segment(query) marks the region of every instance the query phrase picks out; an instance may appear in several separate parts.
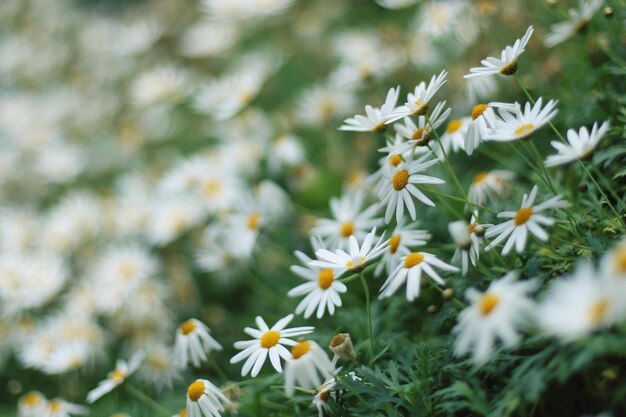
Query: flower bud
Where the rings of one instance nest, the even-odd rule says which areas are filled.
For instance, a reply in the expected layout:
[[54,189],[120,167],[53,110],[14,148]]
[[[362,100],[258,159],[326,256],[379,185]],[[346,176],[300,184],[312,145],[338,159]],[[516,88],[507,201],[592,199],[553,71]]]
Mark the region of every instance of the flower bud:
[[332,352],[336,354],[339,359],[345,361],[351,361],[356,358],[356,354],[349,333],[341,333],[334,336],[331,341],[329,347]]

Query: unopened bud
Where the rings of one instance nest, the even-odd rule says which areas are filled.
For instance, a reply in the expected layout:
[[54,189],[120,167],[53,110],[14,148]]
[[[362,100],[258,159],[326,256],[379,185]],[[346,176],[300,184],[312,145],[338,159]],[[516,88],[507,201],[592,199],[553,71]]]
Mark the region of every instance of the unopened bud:
[[435,305],[429,305],[427,308],[427,312],[430,314],[434,314],[435,313],[437,309]]
[[451,288],[445,288],[447,289],[443,290],[442,295],[443,299],[447,300],[451,299],[454,295],[454,290]]
[[613,8],[608,6],[603,9],[603,11],[605,16],[608,17],[612,17],[614,12]]
[[343,361],[351,361],[356,358],[356,354],[349,333],[341,333],[334,336],[329,344],[329,348],[332,352],[336,354],[339,359]]
[[483,225],[476,225],[474,229],[474,234],[478,237],[483,237],[485,233],[486,229]]

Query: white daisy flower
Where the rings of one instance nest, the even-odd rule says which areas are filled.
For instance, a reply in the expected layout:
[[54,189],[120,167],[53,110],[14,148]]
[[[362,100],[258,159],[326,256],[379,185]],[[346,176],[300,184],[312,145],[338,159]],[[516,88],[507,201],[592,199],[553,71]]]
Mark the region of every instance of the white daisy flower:
[[430,143],[432,131],[438,128],[447,118],[451,112],[451,108],[444,109],[447,101],[444,101],[439,103],[428,117],[422,115],[418,117],[417,125],[408,117],[404,117],[404,125],[396,124],[395,128],[400,135],[409,141],[397,145],[389,146],[379,149],[379,151],[401,154],[410,151],[414,153],[424,153],[428,150],[418,151],[419,147],[425,147]]
[[47,407],[48,402],[44,395],[37,391],[29,391],[20,397],[18,401],[18,417],[37,417],[45,415]]
[[210,336],[208,327],[203,323],[196,319],[192,318],[181,323],[176,332],[176,337],[174,349],[174,355],[176,363],[181,367],[185,367],[191,362],[195,368],[200,366],[201,362],[207,359],[206,353],[212,350],[221,350],[222,348],[218,342]]
[[462,220],[449,223],[448,228],[449,232],[457,247],[451,261],[455,262],[461,259],[462,271],[464,277],[467,273],[470,260],[472,265],[476,266],[480,251],[480,244],[487,228],[493,226],[490,224],[477,224],[477,212],[472,216],[469,224]]
[[420,222],[413,222],[408,224],[404,217],[397,225],[392,232],[387,249],[384,253],[381,261],[375,271],[375,275],[379,275],[384,269],[387,275],[391,274],[401,262],[401,258],[411,253],[411,248],[424,245],[431,238],[431,234],[424,230],[416,229]]
[[140,380],[153,386],[159,394],[171,389],[173,384],[174,380],[179,380],[181,377],[180,373],[181,369],[177,364],[171,347],[159,342],[153,342],[145,349],[145,359],[142,365],[138,370],[136,375]]
[[136,106],[140,108],[146,107],[163,103],[168,103],[172,104],[182,99],[186,93],[187,89],[188,77],[185,71],[171,65],[165,65],[152,68],[138,76],[133,82],[130,88],[130,98],[132,103]]
[[51,400],[48,404],[47,410],[44,415],[47,417],[69,417],[72,415],[80,414],[81,415],[88,414],[89,412],[88,408],[80,405],[71,403],[59,398]]
[[606,281],[601,278],[590,263],[585,263],[578,266],[571,277],[554,281],[539,306],[536,316],[542,330],[565,341],[569,341],[581,338],[600,328],[609,326],[615,322],[615,314],[618,301],[618,295]]
[[459,272],[458,268],[447,264],[438,259],[435,255],[424,252],[412,252],[402,258],[402,263],[398,265],[382,286],[380,290],[381,293],[379,298],[384,298],[389,297],[394,294],[399,287],[406,282],[406,296],[408,301],[412,301],[419,296],[422,272],[440,285],[446,284],[433,268],[434,267],[451,272]]
[[488,104],[481,103],[473,106],[471,114],[471,120],[468,127],[464,142],[464,148],[467,154],[471,155],[473,152],[487,135],[491,132],[495,125],[498,118],[492,106]]
[[555,220],[539,213],[548,209],[557,209],[566,208],[570,206],[569,202],[562,200],[560,195],[551,198],[533,207],[537,192],[537,186],[534,186],[529,195],[524,194],[520,209],[516,211],[507,211],[499,213],[497,216],[511,219],[492,227],[488,228],[485,234],[487,238],[495,238],[484,250],[489,250],[508,238],[508,239],[502,250],[502,255],[507,255],[515,245],[516,252],[520,253],[524,251],[526,245],[529,232],[536,236],[539,240],[548,241],[548,235],[542,226],[550,226],[554,224]]
[[384,235],[379,237],[378,241],[374,244],[376,229],[375,227],[364,239],[360,248],[356,236],[349,237],[349,253],[341,249],[336,249],[334,253],[325,249],[320,249],[316,250],[316,254],[317,260],[313,260],[308,264],[311,266],[330,269],[334,271],[336,277],[338,277],[347,271],[354,271],[361,270],[370,261],[380,256],[387,246],[389,241],[383,241]]
[[[312,402],[317,408],[319,417],[324,417],[324,409],[328,414],[330,411],[330,407],[328,404],[329,400],[336,397],[335,389],[337,382],[336,376],[329,377],[315,390],[316,392]],[[360,381],[361,379],[353,372],[349,372],[346,376],[355,381]],[[336,369],[332,373],[332,375],[337,375],[341,371],[341,367]]]
[[502,141],[509,141],[528,138],[534,132],[549,122],[559,112],[556,108],[557,101],[551,99],[543,109],[541,96],[532,107],[530,103],[526,103],[523,112],[521,106],[517,105],[514,112],[505,107],[499,109],[499,114],[501,119],[495,120],[495,125],[492,131],[484,137],[485,140]]
[[291,271],[308,281],[292,289],[288,293],[288,297],[297,297],[307,294],[296,308],[295,313],[300,314],[304,313],[304,318],[309,318],[315,310],[317,319],[322,317],[326,308],[331,316],[334,314],[335,308],[342,305],[341,299],[339,294],[347,291],[346,285],[339,281],[335,280],[335,275],[333,270],[328,268],[324,269],[310,265],[311,259],[299,250],[294,253],[304,266],[294,265],[290,267]]
[[285,328],[293,318],[293,313],[279,320],[271,329],[259,315],[255,320],[259,329],[255,329],[248,327],[244,328],[244,332],[253,337],[253,340],[235,342],[234,347],[243,350],[231,358],[230,363],[232,364],[237,363],[247,358],[242,369],[242,377],[246,376],[251,370],[251,377],[256,377],[268,356],[274,369],[278,372],[282,372],[282,368],[280,358],[287,359],[290,357],[290,352],[282,345],[293,346],[297,344],[291,337],[307,334],[312,332],[314,328],[310,326],[305,326],[286,329]]
[[377,3],[382,7],[392,10],[396,10],[411,6],[412,5],[416,4],[419,0],[376,0]]
[[516,40],[513,46],[506,46],[504,50],[502,50],[500,59],[489,57],[481,61],[482,67],[475,67],[470,69],[470,74],[464,75],[464,78],[482,77],[489,76],[496,74],[509,75],[513,75],[517,70],[517,61],[519,56],[523,53],[528,42],[533,32],[533,26],[530,26],[522,38]]
[[544,42],[546,47],[550,48],[564,41],[585,29],[593,16],[603,3],[604,0],[579,0],[578,10],[573,8],[569,9],[570,21],[556,23],[551,26],[551,31],[545,38]]
[[285,393],[288,397],[292,397],[296,385],[305,389],[313,389],[319,386],[321,382],[331,376],[334,370],[334,366],[322,348],[316,343],[310,340],[302,340],[293,346],[290,357],[287,360],[285,367]]
[[586,127],[581,127],[578,133],[573,129],[567,130],[567,138],[569,146],[559,141],[552,141],[551,144],[558,152],[558,154],[548,156],[545,162],[545,166],[548,167],[565,164],[575,160],[587,160],[591,157],[596,146],[605,134],[609,127],[609,122],[605,121],[599,128],[595,122],[590,133]]
[[315,227],[311,230],[311,234],[317,235],[323,238],[327,247],[333,247],[343,249],[347,249],[349,237],[353,235],[362,240],[368,232],[373,228],[382,224],[382,218],[375,218],[379,208],[376,204],[364,209],[363,205],[365,197],[365,193],[361,190],[351,193],[346,193],[339,198],[333,197],[330,201],[330,208],[333,219],[317,219]]
[[230,400],[225,396],[221,390],[206,379],[198,379],[190,384],[187,390],[187,405],[186,403],[187,415],[190,417],[221,417],[220,412],[225,411],[224,404],[230,403]]
[[472,350],[472,358],[475,363],[480,364],[485,363],[491,355],[496,339],[500,339],[506,347],[513,348],[520,340],[517,329],[520,325],[524,324],[533,312],[534,304],[528,297],[528,293],[532,292],[537,286],[537,282],[533,280],[525,281],[516,281],[517,273],[513,271],[506,274],[503,278],[493,281],[485,292],[481,293],[471,287],[466,292],[466,297],[472,304],[461,312],[456,326],[452,332],[458,334],[454,347],[455,354],[461,356]]
[[434,152],[441,161],[452,152],[457,153],[462,150],[465,151],[465,138],[472,120],[469,116],[464,118],[451,120],[447,125],[445,133],[432,146]]
[[611,292],[615,294],[615,298],[620,301],[615,305],[617,315],[622,318],[626,318],[626,238],[622,238],[622,240],[612,249],[607,252],[603,257],[600,263],[600,270],[602,278],[607,280],[609,286],[611,286]]
[[414,116],[423,115],[427,110],[432,98],[446,81],[447,71],[443,70],[438,76],[433,75],[428,85],[423,81],[415,87],[413,93],[409,92],[407,95],[407,101],[404,105],[397,108],[393,113],[391,117],[386,123],[387,124],[392,123],[400,119],[410,116]]
[[365,106],[366,115],[357,115],[351,118],[344,120],[344,124],[338,130],[364,132],[378,132],[385,128],[385,124],[389,119],[396,108],[396,105],[400,90],[400,86],[389,90],[386,97],[385,102],[380,108],[375,108],[369,105]]
[[477,205],[485,205],[488,201],[492,202],[501,200],[509,194],[510,184],[515,175],[514,171],[498,170],[482,171],[474,175],[468,193],[468,201]]
[[139,368],[144,356],[141,352],[134,354],[128,362],[124,360],[120,359],[117,360],[115,369],[108,374],[107,379],[100,382],[96,388],[90,391],[87,395],[87,403],[91,404],[121,384],[133,373]]
[[396,221],[400,221],[404,214],[404,208],[406,207],[412,220],[416,220],[416,211],[413,196],[428,206],[436,206],[424,193],[417,188],[416,184],[442,184],[446,182],[435,177],[418,174],[421,172],[438,163],[438,159],[429,159],[432,155],[432,151],[415,160],[400,164],[392,170],[384,172],[383,184],[378,190],[378,195],[381,206],[387,205],[384,220],[387,225],[390,221],[395,211]]
[[298,112],[297,112],[299,120],[305,125],[315,127],[326,126],[330,122],[349,113],[352,108],[354,108],[355,98],[353,93],[329,84],[315,86],[303,92],[297,100]]

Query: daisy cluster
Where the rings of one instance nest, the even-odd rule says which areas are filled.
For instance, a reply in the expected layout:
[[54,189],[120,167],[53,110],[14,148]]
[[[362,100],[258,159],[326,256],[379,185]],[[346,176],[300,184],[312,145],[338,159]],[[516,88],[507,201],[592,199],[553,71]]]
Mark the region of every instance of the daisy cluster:
[[[214,417],[225,415],[392,415],[391,401],[402,415],[430,415],[435,408],[416,408],[440,398],[439,413],[464,413],[454,395],[459,375],[516,367],[524,359],[548,357],[551,347],[585,350],[585,342],[623,333],[626,322],[626,228],[623,177],[624,108],[618,106],[624,60],[611,44],[623,46],[624,12],[615,13],[608,0],[580,0],[573,9],[542,0],[513,1],[504,8],[494,1],[341,0],[328,4],[298,0],[199,0],[183,5],[167,0],[142,1],[4,0],[0,8],[0,362],[7,397],[19,417],[67,417],[75,415]],[[591,63],[610,68],[588,83],[589,98],[563,65],[583,47],[586,35]],[[606,359],[603,384],[613,390],[622,368],[594,351],[592,360]],[[430,379],[414,370],[432,359],[427,350],[446,350],[445,363],[433,359]],[[503,415],[525,415],[526,398],[511,398]],[[593,82],[614,82],[612,93],[598,92]],[[568,87],[595,104],[579,106]],[[594,405],[577,411],[597,413],[605,409]],[[608,29],[596,29],[604,13]],[[550,86],[561,77],[568,86]],[[622,411],[607,400],[606,410]],[[492,383],[474,379],[473,386]],[[541,15],[541,6],[555,15]]]

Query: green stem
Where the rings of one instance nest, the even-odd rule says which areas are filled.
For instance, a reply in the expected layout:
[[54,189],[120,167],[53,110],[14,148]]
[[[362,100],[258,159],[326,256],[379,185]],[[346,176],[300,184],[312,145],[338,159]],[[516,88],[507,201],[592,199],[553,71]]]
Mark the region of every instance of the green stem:
[[361,282],[364,290],[366,301],[366,307],[368,319],[368,327],[370,342],[370,354],[369,367],[372,368],[374,361],[374,340],[373,327],[370,298],[369,289],[363,273],[360,273],[359,276]]
[[137,388],[130,384],[131,383],[126,382],[125,387],[127,392],[136,399],[153,408],[157,414],[162,415],[165,417],[170,417],[171,413],[165,408],[151,398],[146,394]]
[[[463,309],[467,307],[464,303],[455,297],[452,297],[451,300],[459,307]],[[444,291],[444,289],[439,286],[439,285],[432,281],[429,281],[433,287],[434,287],[441,293],[445,292]]]

